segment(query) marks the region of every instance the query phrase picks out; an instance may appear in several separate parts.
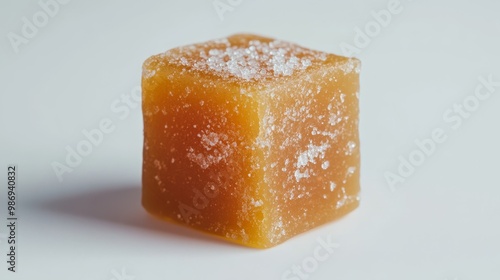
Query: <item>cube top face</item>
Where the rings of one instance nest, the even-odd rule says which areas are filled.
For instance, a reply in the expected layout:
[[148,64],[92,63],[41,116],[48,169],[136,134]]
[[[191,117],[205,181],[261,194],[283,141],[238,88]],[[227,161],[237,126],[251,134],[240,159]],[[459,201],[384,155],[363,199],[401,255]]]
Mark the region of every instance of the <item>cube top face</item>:
[[253,35],[242,34],[219,40],[178,48],[153,56],[146,61],[143,68],[144,157],[143,168],[143,205],[149,212],[162,218],[205,231],[248,246],[263,248],[274,246],[302,232],[340,217],[357,207],[359,190],[359,160],[358,112],[359,60],[305,49],[293,44]]
[[[330,65],[346,61],[345,57],[307,49],[292,43],[249,34],[238,34],[226,38],[193,45],[176,48],[150,58],[150,62],[154,62],[163,65],[168,64],[187,71],[203,73],[224,81],[245,84],[250,81],[253,85],[268,81],[276,82],[277,79],[297,76],[311,68],[318,68],[324,65]],[[359,62],[355,59],[351,59],[345,66],[359,72]],[[152,67],[146,67],[146,72]]]

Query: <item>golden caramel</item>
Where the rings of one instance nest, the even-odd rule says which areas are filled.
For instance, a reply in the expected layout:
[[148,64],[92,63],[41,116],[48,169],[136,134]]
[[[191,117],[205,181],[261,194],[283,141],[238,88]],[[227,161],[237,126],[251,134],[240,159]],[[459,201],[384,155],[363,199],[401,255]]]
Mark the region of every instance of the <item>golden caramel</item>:
[[310,50],[290,43],[252,35],[242,34],[223,39],[174,49],[151,57],[144,62],[142,82],[144,125],[143,193],[142,202],[147,211],[158,217],[186,225],[251,247],[264,248],[276,245],[302,232],[340,217],[356,208],[359,202],[359,163],[358,110],[359,60]]

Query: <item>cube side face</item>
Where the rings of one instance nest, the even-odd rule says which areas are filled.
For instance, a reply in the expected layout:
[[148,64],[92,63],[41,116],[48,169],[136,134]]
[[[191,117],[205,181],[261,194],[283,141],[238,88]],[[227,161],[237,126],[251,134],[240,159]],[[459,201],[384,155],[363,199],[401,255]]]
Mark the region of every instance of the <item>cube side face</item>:
[[268,237],[270,243],[276,245],[302,232],[340,217],[356,208],[359,203],[359,179],[360,161],[358,124],[359,60],[336,57],[318,69],[306,72],[301,79],[295,79],[288,82],[270,87],[264,95],[266,99],[262,104],[264,112],[260,138],[264,152],[265,182],[269,189],[269,199],[272,209],[268,211],[271,225]]
[[177,66],[165,64],[163,60],[156,61],[153,57],[146,65],[143,79],[144,145],[143,158],[143,205],[148,211],[156,216],[208,232],[235,242],[255,247],[265,247],[262,235],[266,225],[263,221],[262,192],[258,187],[258,182],[262,180],[263,173],[254,167],[262,160],[253,145],[259,131],[258,106],[254,99],[241,94],[238,85],[221,81],[214,83],[212,79],[202,73],[187,73]]

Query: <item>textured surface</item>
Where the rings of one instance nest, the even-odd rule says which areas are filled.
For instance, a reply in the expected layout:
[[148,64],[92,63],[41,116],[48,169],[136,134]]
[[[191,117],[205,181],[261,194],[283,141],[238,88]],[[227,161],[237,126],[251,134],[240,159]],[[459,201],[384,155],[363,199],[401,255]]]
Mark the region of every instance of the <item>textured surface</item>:
[[275,245],[297,234],[341,216],[357,206],[359,198],[358,86],[359,60],[304,49],[293,44],[252,35],[236,35],[225,39],[174,49],[150,58],[145,62],[143,72],[143,105],[145,136],[143,182],[143,205],[153,214],[209,232],[249,246],[266,247]]

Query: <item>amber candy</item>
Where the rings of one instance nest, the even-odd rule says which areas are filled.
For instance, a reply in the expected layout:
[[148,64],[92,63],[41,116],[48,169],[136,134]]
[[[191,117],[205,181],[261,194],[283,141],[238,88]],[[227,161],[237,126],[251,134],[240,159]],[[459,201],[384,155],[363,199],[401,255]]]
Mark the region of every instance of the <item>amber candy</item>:
[[248,34],[239,34],[223,39],[173,49],[151,57],[144,62],[142,84],[144,125],[143,192],[142,203],[148,212],[163,219],[186,225],[251,247],[264,248],[276,245],[300,233],[343,216],[358,206],[360,164],[358,126],[359,60],[307,49],[290,43]]

